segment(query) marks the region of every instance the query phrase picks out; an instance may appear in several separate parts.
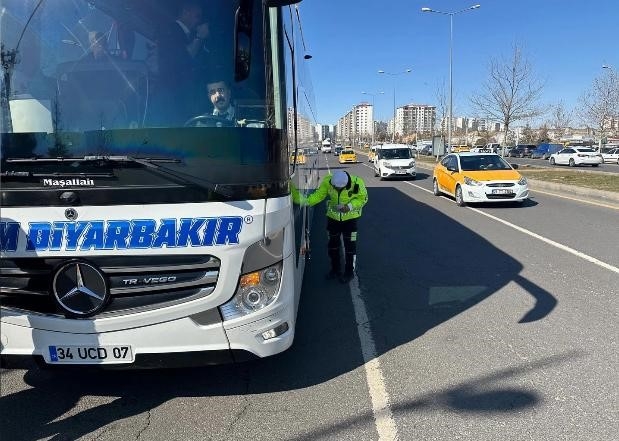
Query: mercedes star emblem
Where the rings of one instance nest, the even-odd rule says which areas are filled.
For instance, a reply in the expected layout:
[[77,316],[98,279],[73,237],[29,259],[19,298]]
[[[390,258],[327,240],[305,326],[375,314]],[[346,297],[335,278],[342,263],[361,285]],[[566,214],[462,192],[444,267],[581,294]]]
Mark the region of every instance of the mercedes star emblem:
[[53,290],[54,298],[56,302],[68,316],[79,317],[89,317],[101,311],[106,305],[109,300],[109,292],[105,278],[101,271],[91,264],[81,261],[71,261],[61,266],[56,272],[53,281]]
[[78,214],[76,210],[72,208],[67,208],[65,211],[65,217],[69,220],[76,220],[78,216]]

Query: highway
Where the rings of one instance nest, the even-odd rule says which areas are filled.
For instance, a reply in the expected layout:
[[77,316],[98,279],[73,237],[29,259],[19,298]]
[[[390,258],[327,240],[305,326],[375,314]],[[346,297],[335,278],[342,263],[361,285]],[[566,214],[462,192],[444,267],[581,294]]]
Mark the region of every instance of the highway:
[[619,352],[618,348],[619,208],[610,204],[591,204],[581,198],[562,198],[536,191],[523,206],[500,205],[459,207],[449,198],[431,194],[431,170],[419,168],[417,180],[379,182],[363,155],[359,164],[341,166],[334,155],[317,155],[322,176],[339,166],[365,179],[370,199],[360,223],[357,276],[349,285],[323,279],[328,270],[324,210],[322,205],[314,212],[312,252],[304,280],[296,339],[291,349],[275,357],[243,364],[190,369],[58,374],[37,369],[1,371],[0,439],[13,440],[396,440],[611,440],[618,431]]

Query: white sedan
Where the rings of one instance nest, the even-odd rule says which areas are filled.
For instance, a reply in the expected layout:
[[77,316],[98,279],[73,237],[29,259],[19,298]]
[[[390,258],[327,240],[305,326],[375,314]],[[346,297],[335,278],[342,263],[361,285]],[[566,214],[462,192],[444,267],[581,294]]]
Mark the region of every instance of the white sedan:
[[602,153],[603,161],[606,163],[615,163],[619,164],[619,148],[614,148],[605,153]]
[[572,167],[579,165],[589,165],[596,167],[603,163],[602,156],[593,149],[585,147],[567,147],[551,155],[549,159],[551,165],[568,165]]

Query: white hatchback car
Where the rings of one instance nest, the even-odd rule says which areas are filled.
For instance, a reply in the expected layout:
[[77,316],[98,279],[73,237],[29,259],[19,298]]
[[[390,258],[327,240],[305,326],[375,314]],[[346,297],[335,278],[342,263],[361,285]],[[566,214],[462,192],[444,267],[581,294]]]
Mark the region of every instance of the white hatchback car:
[[407,145],[403,144],[383,144],[380,148],[376,150],[376,155],[374,161],[374,175],[382,179],[397,177],[416,177],[416,168],[415,155]]
[[549,159],[551,165],[568,165],[572,167],[578,165],[589,165],[596,167],[604,162],[601,155],[592,148],[584,147],[567,147],[551,155]]
[[619,148],[614,148],[606,152],[602,153],[603,161],[606,163],[615,163],[619,164]]

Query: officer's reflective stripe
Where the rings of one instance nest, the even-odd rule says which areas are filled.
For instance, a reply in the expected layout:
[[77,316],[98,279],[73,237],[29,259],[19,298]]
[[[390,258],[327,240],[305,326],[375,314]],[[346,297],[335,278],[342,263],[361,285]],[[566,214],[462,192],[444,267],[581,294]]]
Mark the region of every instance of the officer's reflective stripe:
[[357,232],[352,232],[351,235],[351,241],[356,241],[357,239]]

